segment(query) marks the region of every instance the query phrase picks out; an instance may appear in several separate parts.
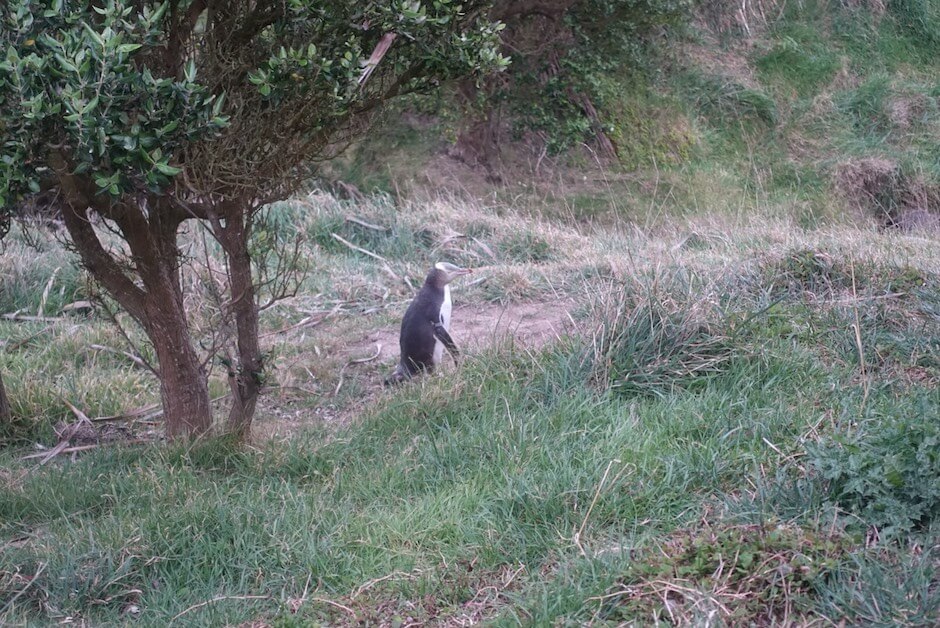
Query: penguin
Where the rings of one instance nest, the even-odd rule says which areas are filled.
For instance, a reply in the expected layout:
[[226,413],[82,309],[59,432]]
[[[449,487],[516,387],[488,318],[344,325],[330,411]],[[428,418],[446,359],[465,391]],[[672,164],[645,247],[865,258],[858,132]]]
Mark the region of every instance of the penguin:
[[386,385],[397,384],[422,372],[433,372],[434,368],[442,362],[445,347],[457,364],[459,352],[449,333],[452,305],[449,283],[457,277],[472,273],[472,269],[466,269],[444,262],[438,262],[429,272],[423,285],[407,309],[401,323],[400,338],[401,359],[393,374],[384,381]]

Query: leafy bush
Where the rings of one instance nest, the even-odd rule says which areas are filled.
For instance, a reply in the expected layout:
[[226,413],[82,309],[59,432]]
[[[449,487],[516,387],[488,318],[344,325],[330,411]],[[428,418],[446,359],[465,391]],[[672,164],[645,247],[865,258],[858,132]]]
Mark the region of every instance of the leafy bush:
[[817,294],[827,294],[834,289],[851,285],[851,277],[832,256],[825,253],[806,248],[788,251],[783,258],[763,264],[761,284],[766,287],[774,295],[790,294],[795,295],[805,292]]
[[879,528],[887,537],[895,536],[926,525],[940,513],[940,424],[927,410],[927,400],[921,397],[919,406],[906,416],[891,409],[883,414],[879,413],[853,430],[834,436],[808,448],[814,466],[830,484],[831,497],[842,507],[860,516],[865,523]]
[[568,4],[559,2],[557,7],[525,9],[505,0],[494,4],[496,16],[504,15],[508,26],[502,35],[503,42],[512,59],[507,79],[487,96],[488,106],[505,102],[514,119],[516,133],[534,131],[543,137],[548,151],[555,154],[592,139],[600,131],[611,133],[611,111],[629,88],[622,79],[629,74],[641,74],[651,65],[650,60],[656,53],[650,43],[661,42],[663,34],[680,29],[689,17],[691,3],[687,0],[587,0]]
[[827,578],[844,552],[845,539],[836,535],[827,536],[792,525],[768,523],[753,525],[720,525],[677,531],[660,546],[637,557],[617,584],[617,591],[606,595],[600,612],[605,619],[646,619],[668,615],[678,625],[697,625],[710,623],[705,619],[723,612],[732,625],[772,625],[795,616],[805,620],[816,585]]

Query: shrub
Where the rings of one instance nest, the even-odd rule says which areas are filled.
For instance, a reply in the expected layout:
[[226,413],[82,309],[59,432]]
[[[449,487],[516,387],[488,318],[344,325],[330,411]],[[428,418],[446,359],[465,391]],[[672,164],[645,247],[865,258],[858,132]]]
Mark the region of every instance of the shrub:
[[719,625],[775,625],[782,620],[807,619],[810,600],[818,583],[824,580],[837,564],[844,551],[844,539],[838,536],[827,536],[792,525],[765,523],[757,525],[719,525],[678,531],[656,550],[637,556],[617,584],[618,591],[605,595],[600,614],[606,619],[645,619],[670,617],[676,625],[708,624],[717,616]]
[[764,264],[761,273],[763,277],[761,284],[768,287],[771,293],[777,295],[798,295],[805,292],[816,294],[829,294],[833,289],[851,285],[851,277],[832,256],[825,253],[806,248],[790,250],[782,259]]
[[883,414],[877,414],[854,429],[828,438],[808,448],[814,466],[830,484],[831,497],[842,507],[858,515],[867,524],[878,528],[888,537],[896,536],[926,525],[940,513],[940,424],[928,411],[923,397],[919,406],[905,416],[894,408]]

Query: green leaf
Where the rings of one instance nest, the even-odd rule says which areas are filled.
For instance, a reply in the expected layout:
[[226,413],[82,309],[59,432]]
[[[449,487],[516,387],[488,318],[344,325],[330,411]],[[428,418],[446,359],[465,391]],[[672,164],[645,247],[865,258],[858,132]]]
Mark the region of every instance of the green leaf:
[[213,105],[212,112],[213,116],[217,117],[220,115],[226,96],[224,92],[217,97]]
[[105,48],[105,41],[102,36],[89,26],[86,22],[82,22],[82,25],[89,36],[103,49]]
[[171,133],[177,129],[179,125],[179,120],[174,120],[163,127],[157,131],[157,136],[162,136]]
[[84,115],[89,113],[93,111],[97,106],[99,102],[99,98],[96,96],[90,100],[81,110],[81,114]]
[[78,68],[74,64],[61,54],[55,52],[54,57],[65,70],[76,73],[78,72]]
[[187,82],[191,83],[195,81],[196,75],[196,68],[194,60],[190,59],[186,65],[184,71],[184,75]]
[[155,164],[155,168],[161,173],[167,176],[171,177],[179,174],[182,170],[179,168],[168,165],[166,162],[160,162]]

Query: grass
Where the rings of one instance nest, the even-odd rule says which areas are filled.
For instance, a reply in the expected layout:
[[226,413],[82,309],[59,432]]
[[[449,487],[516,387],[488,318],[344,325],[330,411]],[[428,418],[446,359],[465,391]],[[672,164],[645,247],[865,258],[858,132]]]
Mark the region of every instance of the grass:
[[[714,610],[726,622],[845,617],[851,621],[925,621],[937,604],[929,551],[915,562],[889,538],[931,540],[929,516],[898,532],[879,526],[886,540],[875,552],[864,548],[868,502],[847,498],[832,468],[846,469],[837,438],[852,433],[856,447],[872,441],[854,431],[858,416],[934,416],[939,409],[929,347],[936,337],[937,277],[940,260],[928,242],[905,236],[864,234],[845,227],[802,233],[764,219],[717,230],[707,219],[648,234],[634,232],[597,239],[596,247],[633,250],[634,279],[584,285],[594,306],[579,313],[586,332],[539,351],[503,344],[471,356],[455,378],[432,378],[378,400],[358,422],[241,449],[219,440],[187,447],[116,448],[38,469],[5,449],[0,518],[6,543],[0,557],[0,599],[5,623],[78,617],[93,623],[235,623],[258,621],[281,625],[393,621],[518,623],[652,621],[670,614],[692,624]],[[537,232],[571,264],[600,262],[548,231]],[[851,328],[860,305],[864,349],[879,356],[862,370]],[[853,593],[860,577],[871,578],[877,601],[866,606]],[[590,334],[599,312],[624,312]],[[693,226],[700,244],[672,249]],[[875,349],[879,332],[893,335],[895,347]],[[875,584],[886,579],[898,582],[906,597]],[[122,388],[120,380],[105,372],[102,388]],[[661,604],[663,586],[676,600],[668,609]],[[807,456],[829,461],[812,473]],[[794,570],[789,578],[769,584],[779,570]]]
[[67,253],[52,234],[41,228],[35,227],[26,230],[16,229],[3,241],[3,254],[0,258],[0,273],[4,278],[0,294],[0,309],[4,313],[20,312],[24,314],[40,316],[51,313],[58,313],[63,306],[86,298],[87,288],[83,275],[78,268],[73,257]]
[[[788,5],[776,24],[753,24],[757,46],[741,32],[723,39],[720,64],[699,57],[626,97],[616,112],[624,142],[634,128],[641,138],[627,160],[638,172],[563,169],[549,159],[523,185],[490,191],[460,182],[461,194],[400,192],[395,185],[436,140],[426,124],[417,138],[401,128],[384,131],[379,144],[335,167],[339,177],[396,194],[346,202],[322,193],[271,206],[257,238],[257,260],[276,242],[299,240],[298,294],[262,313],[268,382],[250,447],[213,438],[185,445],[115,445],[41,465],[21,457],[56,442],[55,426],[75,419],[65,400],[92,416],[115,414],[157,401],[156,381],[122,355],[90,347],[128,348],[99,310],[86,317],[63,313],[61,308],[92,293],[67,251],[41,233],[38,250],[16,233],[0,254],[2,311],[60,317],[50,322],[0,322],[0,369],[14,408],[0,451],[0,622],[7,626],[81,620],[91,625],[642,625],[667,622],[682,625],[934,625],[940,611],[936,418],[940,413],[940,252],[931,233],[886,230],[846,200],[845,175],[882,163],[892,188],[861,191],[899,203],[935,180],[936,59],[922,53],[927,5],[892,2],[880,23],[851,10],[807,1],[804,12]],[[475,267],[474,280],[455,285],[455,337],[462,346],[474,325],[488,327],[490,313],[525,308],[541,321],[561,302],[570,316],[568,333],[544,343],[480,330],[461,367],[390,392],[378,384],[394,362],[398,317],[429,266],[440,259]],[[211,330],[216,309],[205,267],[184,274],[187,298],[200,329]],[[382,141],[409,155],[388,172],[367,167],[385,154]],[[197,232],[182,241],[194,259],[206,259]],[[214,372],[212,391],[224,393],[224,381]]]
[[755,65],[758,73],[770,81],[778,80],[802,97],[814,95],[821,88],[829,83],[840,68],[839,59],[820,37],[818,28],[792,26],[778,34],[779,38],[772,48],[757,59]]

